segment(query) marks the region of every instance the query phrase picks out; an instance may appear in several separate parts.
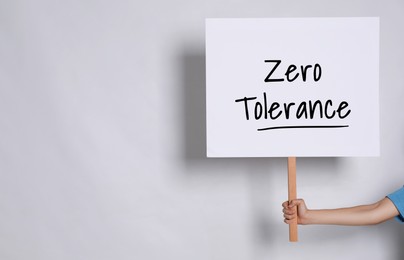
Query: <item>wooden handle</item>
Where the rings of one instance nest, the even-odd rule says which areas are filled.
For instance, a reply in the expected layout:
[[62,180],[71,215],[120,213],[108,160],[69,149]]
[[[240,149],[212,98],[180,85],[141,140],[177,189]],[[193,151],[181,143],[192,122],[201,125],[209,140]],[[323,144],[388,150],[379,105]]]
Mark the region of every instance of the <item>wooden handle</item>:
[[[297,199],[296,182],[296,157],[288,157],[288,200],[290,201],[294,199]],[[298,235],[297,216],[297,212],[293,222],[289,224],[289,241],[292,242],[297,242],[298,240]]]

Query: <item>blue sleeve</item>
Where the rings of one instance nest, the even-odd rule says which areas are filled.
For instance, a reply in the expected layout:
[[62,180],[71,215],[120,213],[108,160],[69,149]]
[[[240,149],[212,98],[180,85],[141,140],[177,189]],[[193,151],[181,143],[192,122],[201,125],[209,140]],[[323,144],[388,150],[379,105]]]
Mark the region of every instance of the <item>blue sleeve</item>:
[[401,222],[404,222],[404,187],[392,193],[387,196],[393,203],[399,212],[399,215],[395,218]]

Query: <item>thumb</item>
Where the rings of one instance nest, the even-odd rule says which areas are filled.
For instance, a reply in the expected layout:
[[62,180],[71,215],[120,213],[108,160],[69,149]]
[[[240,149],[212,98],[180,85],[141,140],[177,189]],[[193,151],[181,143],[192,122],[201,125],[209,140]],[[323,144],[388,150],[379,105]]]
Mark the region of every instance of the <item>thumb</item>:
[[302,199],[294,199],[290,201],[289,200],[289,204],[288,207],[291,208],[296,206],[300,207],[301,206],[305,206],[304,200]]

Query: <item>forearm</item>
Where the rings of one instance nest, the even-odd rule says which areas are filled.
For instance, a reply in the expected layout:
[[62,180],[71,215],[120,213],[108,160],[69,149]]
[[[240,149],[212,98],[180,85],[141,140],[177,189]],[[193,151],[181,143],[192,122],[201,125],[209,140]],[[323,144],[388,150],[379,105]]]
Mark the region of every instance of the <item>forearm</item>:
[[333,209],[317,210],[308,210],[304,219],[304,224],[318,224],[341,225],[371,225],[380,223],[385,221],[393,217],[398,214],[398,213],[394,206],[389,199],[386,198],[376,203],[368,205],[359,206],[348,208]]
[[307,213],[307,217],[306,224],[318,224],[341,225],[368,225],[375,224],[376,221],[372,215],[370,209],[374,205],[366,205],[362,206],[348,208],[333,209],[315,210],[309,210]]

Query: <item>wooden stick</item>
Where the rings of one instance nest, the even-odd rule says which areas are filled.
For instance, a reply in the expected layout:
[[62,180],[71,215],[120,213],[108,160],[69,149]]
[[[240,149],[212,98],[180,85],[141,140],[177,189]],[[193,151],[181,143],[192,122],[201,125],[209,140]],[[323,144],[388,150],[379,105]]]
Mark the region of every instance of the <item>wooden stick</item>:
[[[297,199],[296,182],[296,157],[288,157],[288,200],[290,201],[294,199]],[[298,236],[297,217],[297,212],[293,222],[289,224],[289,241],[292,242],[297,242],[298,240]]]

